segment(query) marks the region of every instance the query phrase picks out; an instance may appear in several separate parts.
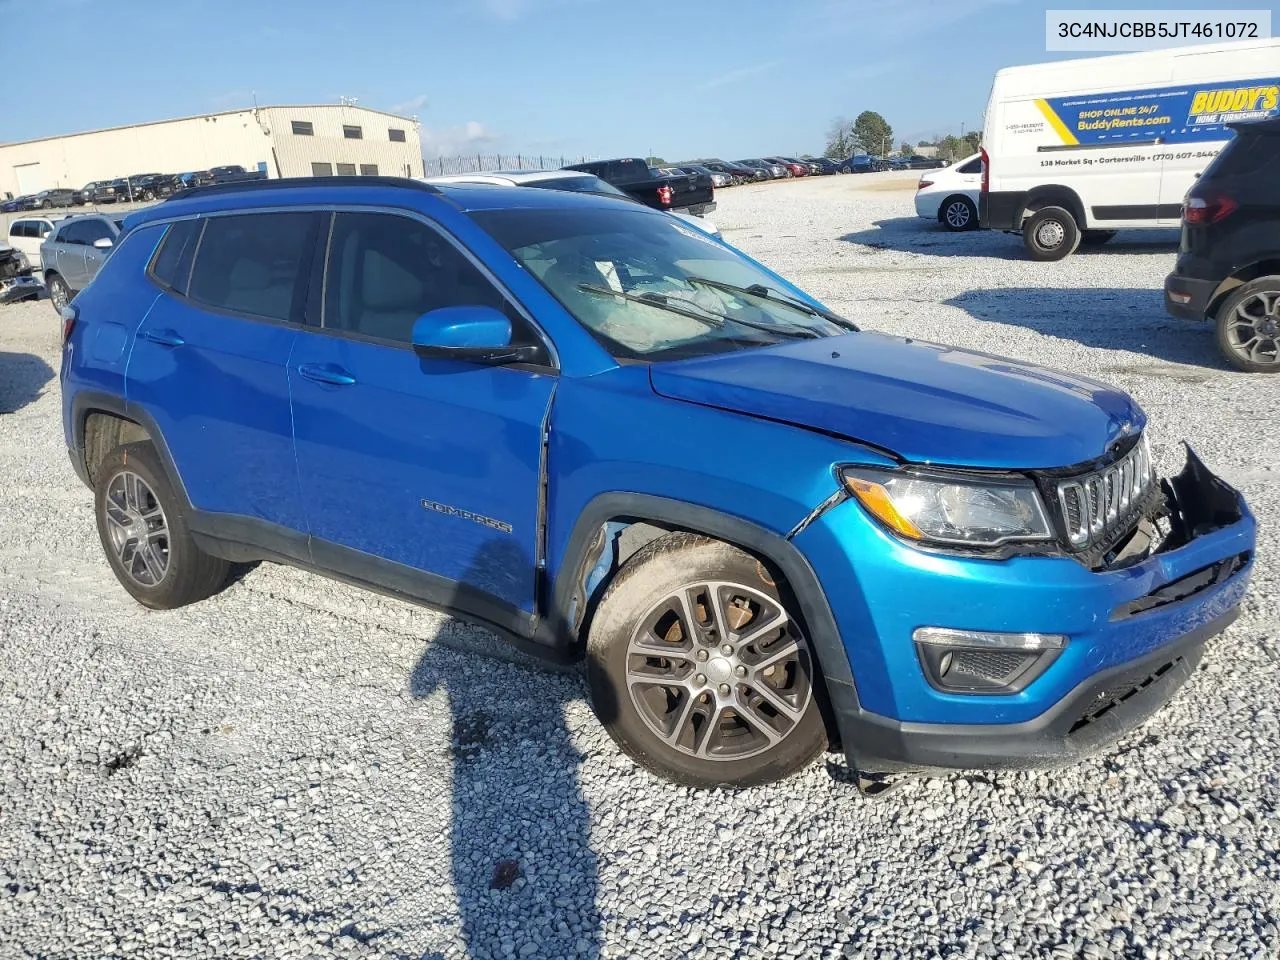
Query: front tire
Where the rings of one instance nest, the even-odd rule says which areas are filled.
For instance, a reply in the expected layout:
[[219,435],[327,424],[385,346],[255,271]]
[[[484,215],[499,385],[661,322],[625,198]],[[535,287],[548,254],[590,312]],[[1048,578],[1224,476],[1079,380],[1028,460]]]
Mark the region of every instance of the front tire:
[[674,532],[649,543],[627,562],[601,599],[588,639],[588,670],[593,706],[614,741],[641,766],[676,783],[697,787],[747,787],[780,780],[806,767],[827,746],[826,731],[818,702],[822,681],[792,600],[762,563],[734,546],[692,534]]
[[154,609],[172,609],[205,599],[226,584],[230,564],[199,549],[188,528],[185,507],[172,488],[152,444],[145,442],[123,445],[110,452],[100,469],[95,487],[95,510],[100,538],[109,563],[121,584],[139,603]]
[[1075,251],[1080,241],[1080,230],[1072,214],[1066,209],[1055,206],[1048,206],[1034,212],[1023,224],[1024,245],[1031,259],[1040,262],[1051,262],[1064,259]]
[[1256,279],[1237,288],[1223,303],[1217,312],[1216,327],[1218,345],[1223,355],[1231,365],[1242,371],[1254,373],[1280,373],[1280,276],[1267,276]]
[[978,223],[978,213],[976,207],[968,197],[960,196],[954,196],[946,199],[940,209],[939,219],[948,230],[955,232],[962,232],[974,229]]

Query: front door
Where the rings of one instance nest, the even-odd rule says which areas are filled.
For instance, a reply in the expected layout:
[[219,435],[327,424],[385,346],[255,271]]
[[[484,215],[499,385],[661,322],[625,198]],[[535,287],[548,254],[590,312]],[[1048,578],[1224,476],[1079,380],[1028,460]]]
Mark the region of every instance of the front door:
[[338,213],[333,219],[321,316],[300,337],[289,368],[298,466],[316,562],[356,576],[405,585],[405,591],[500,620],[534,610],[543,426],[554,388],[555,374],[544,367],[499,367],[419,358],[409,345],[413,323],[421,314],[447,305],[484,304],[506,310],[523,341],[535,336],[489,279],[441,233],[421,220],[388,213]]

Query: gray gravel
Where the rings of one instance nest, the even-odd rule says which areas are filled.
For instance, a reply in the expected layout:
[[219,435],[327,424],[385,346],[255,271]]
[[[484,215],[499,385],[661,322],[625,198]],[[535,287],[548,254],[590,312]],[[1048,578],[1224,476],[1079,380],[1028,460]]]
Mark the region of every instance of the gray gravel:
[[1214,646],[1204,668],[1171,706],[1108,754],[1065,771],[959,775],[914,781],[881,802],[861,800],[833,756],[788,783],[735,795],[689,791],[654,780],[621,756],[591,717],[579,675],[533,666],[478,628],[287,568],[259,565],[214,599],[179,612],[143,612],[117,586],[100,554],[88,495],[67,465],[59,419],[57,322],[47,302],[0,308],[0,532],[0,956],[11,957],[817,957],[1275,957],[1280,936],[1278,543],[1280,379],[1227,372],[1207,331],[1165,319],[1157,290],[1174,257],[1168,236],[1135,235],[1056,265],[1026,262],[1014,237],[946,234],[912,218],[910,189],[882,190],[888,174],[722,190],[716,220],[730,239],[869,327],[995,351],[1098,375],[1134,392],[1151,416],[1158,455],[1169,468],[1184,437],[1247,495],[1261,522],[1260,561],[1243,617]]

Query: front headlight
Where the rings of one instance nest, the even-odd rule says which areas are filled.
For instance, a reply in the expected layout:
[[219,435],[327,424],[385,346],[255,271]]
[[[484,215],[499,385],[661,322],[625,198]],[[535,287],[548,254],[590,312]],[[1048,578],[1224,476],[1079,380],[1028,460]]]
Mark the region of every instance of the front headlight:
[[1041,498],[1031,481],[1014,478],[985,478],[959,474],[881,470],[849,467],[840,471],[846,487],[869,513],[893,532],[912,540],[964,546],[995,546],[1012,541],[1050,540],[1053,536]]

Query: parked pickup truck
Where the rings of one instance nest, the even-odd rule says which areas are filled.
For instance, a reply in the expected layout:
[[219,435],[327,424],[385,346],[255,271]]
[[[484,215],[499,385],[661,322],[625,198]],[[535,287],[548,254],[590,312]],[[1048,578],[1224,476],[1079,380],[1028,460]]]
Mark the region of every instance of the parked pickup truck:
[[268,179],[267,171],[246,171],[242,165],[226,165],[211,168],[209,172],[213,183],[225,183],[251,180]]
[[650,207],[663,210],[683,210],[698,216],[715,210],[713,183],[709,175],[693,173],[668,176],[656,175],[644,160],[639,158],[625,158],[570,165],[563,168],[592,174],[612,184],[635,199]]

